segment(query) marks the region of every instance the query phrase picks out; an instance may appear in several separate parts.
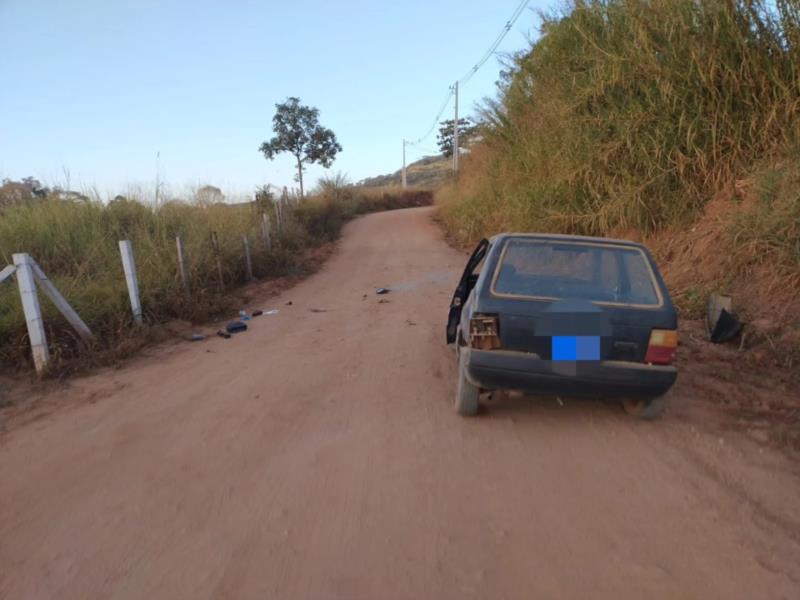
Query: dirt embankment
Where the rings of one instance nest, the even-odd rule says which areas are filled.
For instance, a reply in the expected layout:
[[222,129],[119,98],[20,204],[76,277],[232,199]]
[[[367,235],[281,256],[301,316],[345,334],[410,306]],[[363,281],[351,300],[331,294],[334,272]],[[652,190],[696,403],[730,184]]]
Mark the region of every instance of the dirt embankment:
[[[722,190],[707,204],[701,216],[688,227],[667,229],[647,238],[633,230],[617,230],[613,235],[644,242],[653,250],[681,316],[680,360],[683,378],[691,378],[695,385],[703,388],[705,397],[718,403],[733,415],[742,429],[757,437],[800,451],[800,363],[800,274],[780,236],[774,238],[780,245],[765,245],[766,235],[745,230],[763,229],[770,210],[761,185],[751,178]],[[745,323],[742,335],[725,344],[709,343],[704,321],[708,299],[712,292],[731,295],[737,316]],[[788,205],[794,192],[776,190],[777,203]],[[785,239],[791,239],[793,234],[784,232]],[[787,177],[786,185],[798,178]]]

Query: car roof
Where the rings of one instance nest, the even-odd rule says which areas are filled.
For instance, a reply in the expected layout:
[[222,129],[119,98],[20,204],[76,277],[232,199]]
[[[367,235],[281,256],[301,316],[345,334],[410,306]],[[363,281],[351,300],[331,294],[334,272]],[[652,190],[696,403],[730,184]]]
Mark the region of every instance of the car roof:
[[603,237],[596,237],[575,235],[561,234],[535,233],[519,233],[506,232],[497,234],[489,239],[493,243],[509,239],[535,239],[580,242],[588,242],[606,244],[617,244],[628,245],[641,248],[645,248],[642,244],[633,241]]

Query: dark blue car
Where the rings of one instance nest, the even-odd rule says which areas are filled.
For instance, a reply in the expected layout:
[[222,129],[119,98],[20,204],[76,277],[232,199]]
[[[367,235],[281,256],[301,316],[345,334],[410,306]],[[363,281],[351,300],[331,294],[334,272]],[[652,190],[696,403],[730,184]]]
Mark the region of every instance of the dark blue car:
[[501,234],[479,243],[469,260],[451,301],[447,329],[447,342],[456,346],[459,366],[455,407],[460,415],[476,415],[480,393],[497,390],[516,390],[531,394],[608,397],[619,398],[627,411],[644,419],[658,418],[665,408],[666,396],[678,376],[673,362],[677,345],[677,314],[650,252],[643,245],[628,241],[578,236],[535,234]]

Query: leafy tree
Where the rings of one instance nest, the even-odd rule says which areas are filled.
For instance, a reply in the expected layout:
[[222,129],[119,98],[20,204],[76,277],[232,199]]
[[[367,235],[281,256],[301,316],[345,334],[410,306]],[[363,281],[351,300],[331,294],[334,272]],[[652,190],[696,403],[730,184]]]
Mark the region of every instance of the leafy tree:
[[[452,157],[453,151],[454,119],[441,121],[437,138],[437,143],[442,154],[446,157]],[[469,141],[475,135],[477,128],[468,118],[459,118],[459,146],[463,148]]]
[[320,125],[318,121],[319,109],[302,105],[298,97],[290,97],[283,103],[276,104],[276,112],[273,118],[273,131],[277,135],[267,142],[262,143],[259,149],[267,159],[272,160],[280,153],[289,152],[295,157],[297,165],[297,178],[300,188],[300,197],[303,198],[303,175],[304,165],[318,163],[326,168],[330,167],[341,148],[333,131]]
[[195,201],[199,204],[208,206],[210,205],[224,202],[225,197],[220,188],[212,185],[204,185],[196,190],[195,195]]

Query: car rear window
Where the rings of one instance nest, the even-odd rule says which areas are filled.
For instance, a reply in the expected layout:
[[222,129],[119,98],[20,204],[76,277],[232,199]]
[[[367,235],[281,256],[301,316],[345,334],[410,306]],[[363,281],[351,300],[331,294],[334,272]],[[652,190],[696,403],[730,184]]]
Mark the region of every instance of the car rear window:
[[575,298],[601,302],[650,306],[659,306],[661,302],[650,264],[645,254],[639,249],[618,245],[587,242],[568,242],[544,240],[511,239],[506,244],[495,274],[492,290],[497,295],[552,299]]

